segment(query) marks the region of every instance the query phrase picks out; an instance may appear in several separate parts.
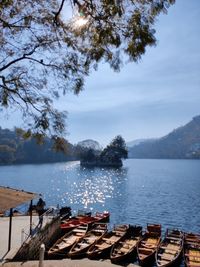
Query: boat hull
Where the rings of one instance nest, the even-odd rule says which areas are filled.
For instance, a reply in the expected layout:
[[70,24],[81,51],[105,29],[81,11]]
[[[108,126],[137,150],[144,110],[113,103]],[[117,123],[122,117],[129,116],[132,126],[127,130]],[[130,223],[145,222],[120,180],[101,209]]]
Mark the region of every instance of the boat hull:
[[87,257],[90,259],[96,259],[105,258],[109,258],[110,253],[112,246],[111,244],[111,246],[106,248],[99,251],[96,251],[91,253],[87,253]]
[[125,255],[124,255],[117,257],[110,257],[112,263],[116,264],[128,261],[135,259],[136,259],[137,254],[137,250],[136,247],[131,251],[129,252]]
[[141,260],[138,256],[138,259],[140,266],[145,266],[143,267],[152,266],[154,264],[155,260],[155,255],[156,251],[154,252],[150,255],[149,254],[146,258],[142,259]]

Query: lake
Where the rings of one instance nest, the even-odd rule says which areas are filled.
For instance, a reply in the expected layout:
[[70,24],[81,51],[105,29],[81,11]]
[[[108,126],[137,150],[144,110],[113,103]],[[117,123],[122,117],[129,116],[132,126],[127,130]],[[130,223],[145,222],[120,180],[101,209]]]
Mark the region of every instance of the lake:
[[[72,207],[72,210],[83,209],[94,211],[110,210],[111,214],[111,223],[123,223],[140,224],[145,226],[147,222],[152,223],[161,223],[164,230],[168,227],[178,227],[185,231],[190,231],[199,232],[200,228],[200,161],[196,160],[159,160],[129,159],[124,162],[123,168],[119,169],[106,169],[100,168],[88,169],[80,167],[79,162],[75,161],[63,163],[32,165],[22,165],[0,166],[0,184],[4,186],[8,186],[34,192],[41,193],[48,206],[55,206],[58,204],[62,206],[68,205]],[[27,209],[27,205],[21,208]]]
[[[110,169],[96,168],[90,169],[82,168],[77,161],[62,163],[34,165],[22,165],[0,166],[0,185],[7,186],[34,192],[41,193],[48,206],[70,206],[74,212],[80,209],[95,211],[109,210],[111,214],[111,224],[124,223],[139,224],[145,227],[147,223],[160,223],[164,232],[168,226],[170,228],[175,227],[187,231],[200,232],[200,161],[196,160],[159,160],[129,159],[124,162],[123,168],[119,169]],[[22,205],[21,210],[27,210],[28,205]]]

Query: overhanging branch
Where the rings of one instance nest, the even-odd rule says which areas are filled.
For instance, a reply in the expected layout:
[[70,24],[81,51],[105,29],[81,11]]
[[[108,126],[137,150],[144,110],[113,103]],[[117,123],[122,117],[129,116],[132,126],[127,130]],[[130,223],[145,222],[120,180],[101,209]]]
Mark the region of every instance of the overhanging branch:
[[58,25],[58,19],[64,5],[65,0],[62,0],[61,3],[61,4],[58,11],[55,13],[54,23],[57,25]]
[[39,46],[40,45],[37,45],[28,53],[23,54],[23,56],[16,59],[3,66],[4,67],[0,68],[0,72],[4,71],[6,69],[12,65],[18,62],[19,61],[26,59],[26,57],[32,55]]

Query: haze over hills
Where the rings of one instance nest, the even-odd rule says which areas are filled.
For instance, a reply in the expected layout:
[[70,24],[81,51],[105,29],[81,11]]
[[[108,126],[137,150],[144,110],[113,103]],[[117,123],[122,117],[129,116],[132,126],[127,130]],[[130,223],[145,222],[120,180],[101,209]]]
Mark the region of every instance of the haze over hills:
[[94,140],[90,139],[86,139],[88,140],[84,140],[79,142],[78,143],[77,145],[82,147],[85,148],[96,150],[101,150],[102,148],[98,142]]
[[[90,139],[81,141],[77,145],[73,145],[67,142],[68,144],[68,150],[66,155],[60,152],[56,152],[52,149],[53,141],[47,138],[44,145],[41,146],[36,144],[36,140],[32,139],[25,140],[16,134],[16,132],[8,129],[2,129],[0,126],[0,164],[34,163],[53,162],[76,160],[80,159],[80,155],[89,149],[99,151],[103,149],[98,142]],[[185,159],[200,159],[200,116],[196,116],[190,122],[183,126],[176,129],[164,137],[157,139],[141,139],[126,143],[129,149],[129,158],[154,158]]]
[[186,159],[200,159],[200,116],[196,116],[188,123],[184,126],[178,128],[171,132],[167,135],[161,138],[153,140],[146,140],[140,143],[129,148],[129,158],[155,158]]
[[73,145],[66,141],[67,149],[66,153],[61,152],[54,149],[54,143],[52,139],[46,138],[44,144],[42,145],[37,144],[36,140],[33,138],[24,139],[13,130],[3,129],[0,126],[0,164],[16,164],[39,163],[63,162],[71,160],[80,160],[81,155],[85,153],[88,149],[92,149],[97,151],[102,150],[98,142],[90,139],[79,142],[77,145]]
[[137,139],[133,141],[126,142],[127,147],[130,148],[145,142],[151,142],[157,140],[156,138],[152,138],[146,139],[148,138],[144,139],[146,138],[142,139]]

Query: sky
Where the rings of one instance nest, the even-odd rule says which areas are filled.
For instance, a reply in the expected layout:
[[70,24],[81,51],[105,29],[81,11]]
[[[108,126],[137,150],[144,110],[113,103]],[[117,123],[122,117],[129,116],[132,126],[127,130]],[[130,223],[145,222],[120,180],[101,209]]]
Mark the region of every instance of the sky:
[[[195,116],[200,114],[200,18],[200,0],[176,0],[176,4],[169,8],[167,15],[160,15],[155,26],[157,43],[155,47],[148,48],[145,54],[138,63],[125,63],[120,72],[116,73],[105,64],[101,64],[97,71],[91,72],[90,76],[86,78],[85,89],[77,96],[70,93],[60,99],[57,106],[68,111],[67,125],[68,135],[65,137],[73,144],[85,139],[92,139],[97,141],[103,146],[108,144],[115,136],[120,134],[127,141],[131,141],[137,139],[162,137],[174,129],[187,123]],[[7,119],[0,117],[0,127],[12,127],[13,123],[12,119]]]

